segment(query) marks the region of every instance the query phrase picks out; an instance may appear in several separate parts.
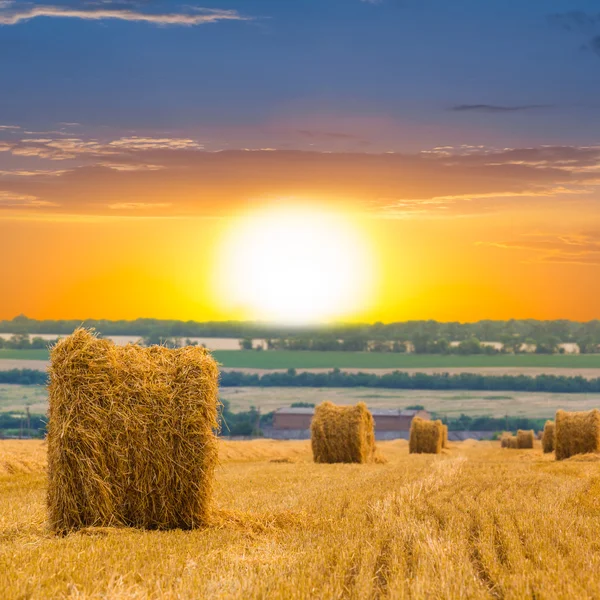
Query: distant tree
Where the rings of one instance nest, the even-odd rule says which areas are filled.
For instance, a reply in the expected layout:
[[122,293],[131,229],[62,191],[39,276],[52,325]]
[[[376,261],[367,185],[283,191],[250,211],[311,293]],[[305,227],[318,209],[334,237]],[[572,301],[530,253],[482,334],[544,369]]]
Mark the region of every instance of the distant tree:
[[252,350],[253,348],[253,340],[250,338],[245,338],[241,340],[240,339],[239,344],[241,349],[244,350]]
[[458,353],[463,355],[482,354],[482,347],[480,342],[476,337],[472,337],[468,339],[460,342],[457,348]]
[[407,347],[405,343],[400,341],[394,341],[392,345],[392,352],[397,353],[404,353],[407,351]]

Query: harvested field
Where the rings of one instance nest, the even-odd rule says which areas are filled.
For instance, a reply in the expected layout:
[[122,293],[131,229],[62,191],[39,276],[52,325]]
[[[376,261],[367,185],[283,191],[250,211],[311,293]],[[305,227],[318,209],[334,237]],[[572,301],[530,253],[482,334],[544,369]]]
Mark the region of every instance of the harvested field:
[[[502,450],[498,442],[469,442],[453,443],[440,455],[409,455],[407,442],[385,442],[378,445],[388,464],[346,465],[313,464],[309,442],[221,442],[221,466],[216,470],[216,503],[223,512],[220,525],[194,531],[146,532],[132,529],[92,528],[60,538],[48,533],[44,506],[46,479],[40,463],[34,470],[0,474],[0,598],[98,597],[151,599],[198,598],[404,598],[599,598],[600,547],[596,541],[600,522],[600,481],[596,462],[590,458],[557,462],[536,441],[534,450]],[[35,464],[44,448],[40,441],[0,442],[1,457],[16,455]]]

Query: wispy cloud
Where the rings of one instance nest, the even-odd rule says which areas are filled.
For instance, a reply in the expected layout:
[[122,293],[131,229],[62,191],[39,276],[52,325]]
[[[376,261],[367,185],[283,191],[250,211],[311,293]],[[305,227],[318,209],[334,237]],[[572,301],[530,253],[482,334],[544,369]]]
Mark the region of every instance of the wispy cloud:
[[132,150],[162,150],[166,149],[181,150],[197,150],[204,147],[196,141],[191,139],[179,138],[153,138],[132,136],[134,137],[126,137],[115,140],[109,143],[110,147]]
[[11,191],[4,191],[0,190],[0,208],[43,208],[59,206],[52,202],[42,200],[35,196],[27,194],[16,193]]
[[510,250],[525,251],[529,254],[527,262],[543,262],[592,265],[600,264],[600,232],[577,232],[564,234],[538,234],[526,236],[517,239],[498,242],[478,242],[477,245],[493,247],[504,250]]
[[112,210],[137,210],[161,208],[166,208],[171,206],[171,203],[156,203],[134,202],[123,202],[119,203],[108,204],[108,208]]
[[101,8],[79,9],[63,6],[30,6],[16,5],[12,3],[0,3],[0,24],[7,25],[14,25],[37,18],[68,18],[99,21],[108,19],[164,25],[194,26],[222,21],[242,21],[251,20],[251,18],[241,15],[236,10],[205,9],[205,8],[194,9],[194,12],[152,13],[141,12],[137,10],[110,8]]
[[451,111],[462,112],[471,111],[475,112],[498,113],[502,113],[524,111],[537,110],[551,108],[553,105],[541,104],[519,105],[502,105],[480,104],[460,104],[462,105],[457,105],[450,108]]

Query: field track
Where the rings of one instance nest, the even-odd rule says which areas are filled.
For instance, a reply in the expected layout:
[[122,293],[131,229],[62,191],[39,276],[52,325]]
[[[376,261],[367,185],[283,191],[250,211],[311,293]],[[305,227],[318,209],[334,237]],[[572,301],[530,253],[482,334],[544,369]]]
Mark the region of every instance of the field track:
[[498,442],[453,442],[443,455],[409,455],[404,440],[379,444],[388,464],[354,465],[313,465],[308,442],[223,442],[217,475],[215,505],[222,522],[203,530],[159,532],[94,527],[62,538],[49,534],[45,521],[45,448],[42,442],[0,442],[0,598],[112,598],[116,599],[253,598],[295,599],[300,598],[491,598],[589,599],[600,597],[600,549],[597,532],[600,528],[600,481],[596,455],[560,462],[542,453],[537,444],[535,450],[501,450]]

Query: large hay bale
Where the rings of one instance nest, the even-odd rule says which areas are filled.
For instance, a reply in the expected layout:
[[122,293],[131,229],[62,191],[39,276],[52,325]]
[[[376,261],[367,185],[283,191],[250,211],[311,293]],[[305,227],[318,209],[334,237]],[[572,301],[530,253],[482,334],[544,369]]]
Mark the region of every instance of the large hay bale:
[[58,342],[51,352],[49,395],[48,454],[49,483],[47,500],[52,530],[60,532],[94,526],[131,526],[151,529],[192,528],[208,523],[217,450],[218,367],[204,348],[190,347],[173,350],[158,346],[145,348],[135,345],[119,347],[106,340],[98,339],[82,328]]
[[542,447],[544,453],[550,453],[554,451],[554,445],[555,425],[554,421],[547,420],[544,427],[542,438]]
[[554,445],[556,460],[562,460],[578,454],[600,453],[600,411],[594,409],[586,412],[568,412],[558,409],[555,419],[555,426]]
[[411,424],[409,443],[409,453],[431,453],[436,454],[441,453],[443,441],[443,426],[441,421],[432,421],[423,419],[419,417],[414,417]]
[[532,449],[534,446],[534,434],[533,430],[521,430],[519,429],[516,436],[518,449]]
[[374,420],[365,403],[361,402],[354,406],[339,406],[327,401],[317,405],[311,424],[311,443],[314,462],[319,463],[365,463],[373,460],[375,451]]

